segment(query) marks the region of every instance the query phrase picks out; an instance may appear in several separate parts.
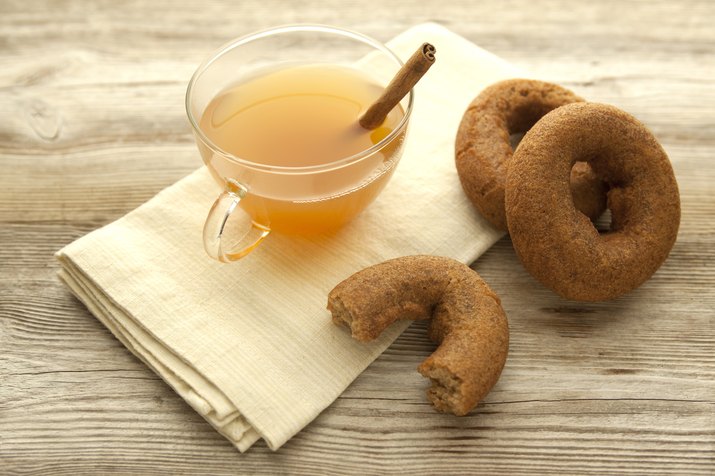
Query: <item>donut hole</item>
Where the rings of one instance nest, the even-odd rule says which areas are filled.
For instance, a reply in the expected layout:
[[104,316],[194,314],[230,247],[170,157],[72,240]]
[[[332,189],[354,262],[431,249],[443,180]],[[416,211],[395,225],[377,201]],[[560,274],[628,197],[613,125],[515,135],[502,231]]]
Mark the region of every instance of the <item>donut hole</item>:
[[594,171],[586,161],[574,161],[570,171],[570,184],[571,196],[574,206],[582,213],[589,218],[592,222],[596,222],[601,217],[608,206],[608,185],[596,175]]
[[605,234],[611,232],[611,225],[612,217],[610,209],[606,209],[600,217],[593,221],[595,227],[599,234]]
[[513,152],[514,151],[515,151],[524,136],[526,132],[522,132],[518,132],[512,133],[509,136],[509,142]]

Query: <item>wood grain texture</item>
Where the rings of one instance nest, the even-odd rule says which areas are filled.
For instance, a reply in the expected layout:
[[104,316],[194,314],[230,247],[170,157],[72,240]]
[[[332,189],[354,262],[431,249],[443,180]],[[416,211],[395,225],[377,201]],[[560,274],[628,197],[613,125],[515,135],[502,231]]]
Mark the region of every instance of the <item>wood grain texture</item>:
[[[715,473],[715,156],[714,3],[710,1],[495,1],[416,2],[226,1],[205,2],[19,1],[0,2],[0,346],[0,474],[394,474],[711,474]],[[351,27],[385,41],[415,23],[434,20],[541,78],[561,83],[585,98],[615,104],[644,121],[661,141],[672,160],[681,191],[683,215],[679,238],[666,264],[641,289],[610,303],[585,304],[563,301],[534,281],[519,264],[507,238],[497,243],[474,266],[501,296],[512,326],[510,355],[502,378],[475,414],[461,419],[435,413],[424,396],[425,383],[415,368],[433,349],[422,324],[414,324],[319,417],[275,454],[261,442],[242,456],[121,345],[57,280],[53,251],[126,213],[201,164],[183,110],[183,92],[194,67],[214,48],[233,37],[276,24],[309,21]]]

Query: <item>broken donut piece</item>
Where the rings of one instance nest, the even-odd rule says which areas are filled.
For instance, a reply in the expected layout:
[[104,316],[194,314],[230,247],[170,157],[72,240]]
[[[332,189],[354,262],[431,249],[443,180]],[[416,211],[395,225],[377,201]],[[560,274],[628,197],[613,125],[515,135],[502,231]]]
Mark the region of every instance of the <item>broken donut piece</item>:
[[463,263],[444,257],[418,255],[392,259],[357,272],[339,284],[329,293],[328,304],[334,323],[348,327],[355,339],[365,342],[375,339],[394,321],[404,319],[421,320],[430,319],[429,336],[439,346],[418,368],[419,372],[433,382],[426,395],[437,410],[462,416],[468,414],[491,389],[499,378],[507,357],[509,336],[507,319],[498,297],[476,272]]

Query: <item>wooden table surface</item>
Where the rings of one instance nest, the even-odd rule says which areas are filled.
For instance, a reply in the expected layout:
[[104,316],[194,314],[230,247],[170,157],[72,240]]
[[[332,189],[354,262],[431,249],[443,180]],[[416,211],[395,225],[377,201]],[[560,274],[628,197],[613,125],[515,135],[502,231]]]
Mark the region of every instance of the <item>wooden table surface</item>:
[[[715,81],[715,1],[541,1],[417,2],[227,1],[223,2],[2,0],[0,7],[0,453],[0,474],[192,473],[327,474],[477,474],[713,474],[715,470]],[[518,263],[508,238],[497,243],[474,266],[501,296],[511,324],[511,353],[499,383],[478,410],[464,419],[433,413],[423,394],[426,384],[415,368],[433,348],[422,325],[414,325],[351,385],[334,404],[275,454],[260,441],[246,455],[237,452],[161,380],[132,355],[58,282],[53,251],[94,229],[119,218],[201,164],[183,110],[183,94],[192,71],[211,50],[231,38],[262,28],[290,22],[317,22],[349,27],[386,41],[413,24],[435,20],[540,78],[561,83],[589,99],[616,104],[647,123],[668,152],[680,186],[683,212],[679,238],[668,260],[650,281],[631,294],[611,302],[586,304],[564,301],[535,282]]]

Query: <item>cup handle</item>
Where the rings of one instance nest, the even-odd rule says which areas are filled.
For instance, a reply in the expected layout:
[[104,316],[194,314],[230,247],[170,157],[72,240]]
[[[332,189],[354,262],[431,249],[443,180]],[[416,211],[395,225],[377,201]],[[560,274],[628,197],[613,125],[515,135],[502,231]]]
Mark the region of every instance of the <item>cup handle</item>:
[[[234,180],[227,179],[226,188],[219,196],[211,207],[204,225],[203,236],[204,248],[210,257],[223,262],[235,261],[245,256],[258,246],[263,239],[270,233],[270,228],[254,222],[250,215],[238,205],[241,200],[247,194],[248,190],[245,186]],[[225,234],[230,228],[230,233]]]

